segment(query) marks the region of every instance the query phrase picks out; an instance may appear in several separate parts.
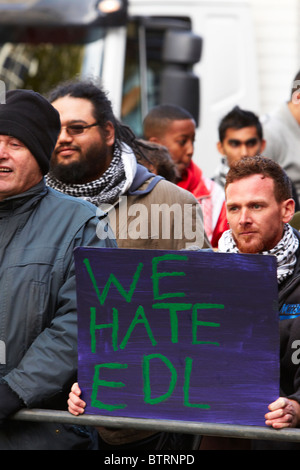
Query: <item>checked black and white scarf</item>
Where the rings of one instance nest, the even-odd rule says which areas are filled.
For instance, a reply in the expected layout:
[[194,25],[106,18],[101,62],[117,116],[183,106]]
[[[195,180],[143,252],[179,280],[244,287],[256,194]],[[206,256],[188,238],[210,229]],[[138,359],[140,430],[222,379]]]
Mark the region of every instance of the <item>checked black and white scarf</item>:
[[[292,228],[289,224],[285,224],[284,229],[283,237],[273,249],[259,253],[265,255],[274,255],[277,259],[277,278],[278,284],[282,283],[286,278],[292,274],[297,260],[295,254],[299,246],[299,241],[294,233]],[[231,230],[227,230],[221,237],[219,241],[218,249],[220,252],[231,253],[240,253],[233,238]]]
[[136,170],[136,159],[131,149],[123,143],[122,147],[123,151],[116,146],[114,150],[114,154],[109,167],[100,178],[91,182],[83,184],[66,184],[58,180],[50,174],[46,175],[46,184],[52,188],[71,196],[75,197],[79,197],[90,202],[99,207],[102,204],[114,204],[120,196],[126,192],[132,183]]

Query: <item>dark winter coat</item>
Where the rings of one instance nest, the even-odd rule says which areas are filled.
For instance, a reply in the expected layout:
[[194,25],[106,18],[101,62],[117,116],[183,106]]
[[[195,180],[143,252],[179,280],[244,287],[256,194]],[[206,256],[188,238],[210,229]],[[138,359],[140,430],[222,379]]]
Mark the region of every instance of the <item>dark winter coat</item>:
[[[21,195],[8,198],[0,203],[0,283],[1,291],[0,314],[0,339],[1,343],[0,368],[0,377],[22,401],[26,407],[62,409],[67,409],[67,397],[72,383],[76,377],[77,365],[77,321],[75,276],[73,254],[74,248],[82,245],[95,247],[116,246],[113,236],[101,241],[96,234],[97,225],[102,223],[96,215],[96,209],[92,204],[67,196],[47,187],[43,181]],[[89,438],[83,429],[46,423],[32,423],[9,421],[0,427],[0,449],[69,449],[89,445]],[[2,402],[0,408],[6,405]]]

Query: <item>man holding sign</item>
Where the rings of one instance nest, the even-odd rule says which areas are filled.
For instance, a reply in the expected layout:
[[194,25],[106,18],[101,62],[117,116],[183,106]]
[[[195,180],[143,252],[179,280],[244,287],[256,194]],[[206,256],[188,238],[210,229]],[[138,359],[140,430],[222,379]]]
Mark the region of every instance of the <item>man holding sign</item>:
[[291,427],[298,427],[300,422],[300,386],[299,361],[297,347],[299,350],[300,327],[299,240],[299,233],[291,228],[288,223],[294,214],[294,203],[291,192],[290,184],[285,173],[278,164],[271,160],[263,157],[243,158],[228,172],[225,189],[226,193],[227,214],[230,230],[224,233],[219,243],[219,251],[230,253],[257,253],[276,256],[277,260],[277,277],[279,293],[280,345],[280,381],[281,397],[269,405],[269,411],[266,415],[266,424],[276,429]]
[[[278,164],[271,160],[263,157],[253,157],[241,160],[228,172],[226,188],[227,210],[230,228],[222,237],[219,244],[219,251],[226,253],[247,253],[272,255],[277,257],[277,278],[279,290],[280,328],[281,351],[280,358],[280,379],[281,397],[269,405],[269,411],[265,417],[267,425],[277,429],[288,427],[298,427],[300,420],[299,359],[297,350],[300,337],[300,306],[297,294],[299,287],[298,277],[299,269],[299,234],[288,225],[294,213],[294,202],[291,195],[290,183],[285,173]],[[76,383],[71,390],[69,401],[69,411],[73,414],[80,414],[84,412],[85,404],[80,397],[80,389]]]
[[[219,244],[219,250],[224,252],[241,253],[259,253],[277,256],[277,275],[279,290],[279,301],[281,328],[285,341],[290,346],[281,352],[282,363],[281,378],[282,393],[292,399],[281,399],[269,406],[272,413],[267,414],[267,423],[275,428],[294,427],[298,425],[300,418],[300,391],[293,384],[300,370],[292,359],[294,351],[292,346],[293,339],[297,340],[300,336],[299,314],[294,307],[293,311],[286,306],[296,306],[297,299],[295,289],[290,287],[291,282],[297,275],[299,268],[299,234],[288,225],[294,213],[294,203],[290,194],[290,186],[283,170],[270,159],[258,157],[244,159],[229,172],[226,185],[226,194],[228,219],[231,229],[224,234]],[[290,338],[293,332],[295,338]]]

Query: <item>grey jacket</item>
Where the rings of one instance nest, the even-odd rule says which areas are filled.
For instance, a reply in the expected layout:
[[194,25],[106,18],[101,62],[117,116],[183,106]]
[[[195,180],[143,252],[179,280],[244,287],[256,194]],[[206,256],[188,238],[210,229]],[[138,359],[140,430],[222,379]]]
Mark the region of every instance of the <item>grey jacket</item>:
[[266,140],[266,147],[263,155],[274,160],[280,164],[290,178],[294,185],[300,202],[300,166],[299,162],[300,128],[298,123],[288,107],[288,103],[284,102],[273,114],[263,116],[262,119],[264,139]]
[[[106,224],[95,217],[96,209],[93,205],[67,196],[47,187],[43,181],[22,195],[6,199],[0,203],[0,283],[1,291],[0,314],[0,339],[1,343],[0,368],[0,376],[28,407],[44,407],[61,408],[61,403],[66,407],[66,398],[76,374],[77,364],[77,328],[76,295],[73,249],[77,246],[91,246],[95,247],[116,246],[113,237],[109,237],[100,241],[95,232],[99,224]],[[7,448],[5,441],[9,435],[10,441],[14,442],[13,424],[9,427],[0,430],[0,449]],[[18,423],[18,429],[26,429],[25,423]],[[18,439],[22,441],[19,430]],[[37,444],[31,448],[39,448]]]

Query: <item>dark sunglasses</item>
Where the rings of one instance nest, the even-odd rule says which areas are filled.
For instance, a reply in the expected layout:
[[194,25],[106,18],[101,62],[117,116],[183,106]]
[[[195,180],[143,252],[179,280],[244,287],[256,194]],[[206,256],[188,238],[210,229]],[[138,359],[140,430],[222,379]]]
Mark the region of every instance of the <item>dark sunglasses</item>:
[[72,124],[65,126],[62,127],[62,129],[66,129],[66,132],[71,136],[79,135],[83,133],[84,133],[85,129],[87,129],[98,125],[98,122],[88,125],[74,124]]

